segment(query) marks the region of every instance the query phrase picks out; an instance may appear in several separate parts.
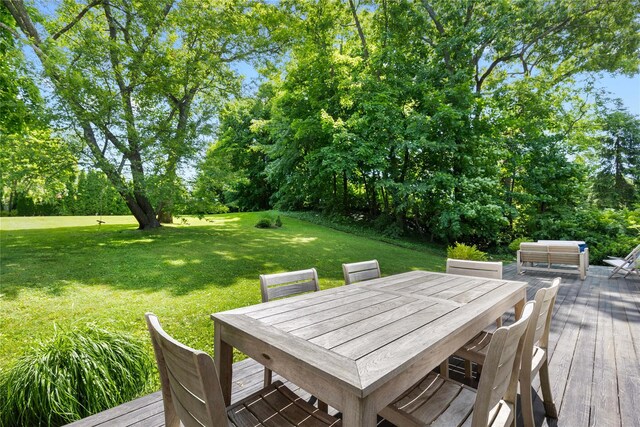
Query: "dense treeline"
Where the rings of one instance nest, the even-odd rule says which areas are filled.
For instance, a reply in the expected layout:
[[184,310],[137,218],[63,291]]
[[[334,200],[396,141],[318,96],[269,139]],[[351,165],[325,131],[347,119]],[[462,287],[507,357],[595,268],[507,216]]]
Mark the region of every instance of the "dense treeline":
[[[262,84],[256,96],[235,100],[222,112],[218,143],[211,148],[203,164],[199,183],[214,175],[227,203],[240,209],[268,208],[307,209],[367,219],[388,234],[412,234],[446,242],[459,240],[488,246],[507,243],[519,235],[534,238],[586,238],[606,234],[604,239],[637,237],[634,220],[640,200],[639,159],[640,121],[619,106],[600,99],[600,111],[588,104],[588,75],[599,70],[637,72],[638,19],[627,12],[634,2],[449,2],[353,2],[297,2],[295,26],[297,37],[284,71],[276,70]],[[618,230],[600,231],[609,221],[618,225]],[[612,208],[620,211],[609,212],[598,208]]]
[[12,203],[7,210],[10,214],[22,216],[47,215],[123,215],[129,213],[125,203],[102,172],[96,171],[80,171],[76,176],[72,176],[55,194],[44,194],[43,197],[36,198],[24,192],[19,192],[11,199]]
[[[133,2],[122,0],[64,2],[53,12],[26,7],[22,0],[2,0],[0,31],[4,106],[11,106],[1,119],[2,210],[16,211],[19,199],[40,201],[31,207],[33,213],[46,204],[51,213],[119,213],[123,205],[103,200],[121,197],[143,228],[153,228],[173,214],[265,209],[313,210],[369,223],[388,235],[410,235],[441,242],[465,241],[487,247],[502,245],[520,237],[584,239],[598,244],[602,253],[625,252],[638,237],[640,201],[640,119],[598,93],[595,85],[602,72],[636,74],[640,64],[640,25],[638,0],[482,1],[337,0]],[[53,97],[45,101],[38,95],[36,79],[23,57],[19,40],[33,48]],[[262,74],[256,92],[241,96],[238,61],[248,61]],[[215,136],[191,183],[180,178],[181,172]],[[106,180],[93,197],[103,202],[82,202],[81,180]],[[77,178],[75,162],[103,171]]]

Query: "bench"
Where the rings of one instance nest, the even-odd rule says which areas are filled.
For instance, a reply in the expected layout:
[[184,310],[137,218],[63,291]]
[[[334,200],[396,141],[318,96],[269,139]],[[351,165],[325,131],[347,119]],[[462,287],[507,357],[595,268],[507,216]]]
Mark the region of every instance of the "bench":
[[[580,251],[580,247],[576,244],[570,243],[521,243],[520,248],[517,252],[517,271],[519,275],[526,271],[540,271],[579,274],[581,280],[585,280],[588,263],[588,251]],[[555,266],[565,266],[565,268],[560,268]]]

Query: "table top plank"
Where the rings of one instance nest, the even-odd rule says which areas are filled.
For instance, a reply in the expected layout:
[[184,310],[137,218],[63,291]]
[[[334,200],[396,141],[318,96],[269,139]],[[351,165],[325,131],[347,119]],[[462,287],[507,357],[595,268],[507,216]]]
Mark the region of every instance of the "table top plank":
[[400,337],[412,332],[417,329],[427,327],[437,319],[459,308],[446,304],[430,304],[426,302],[419,302],[425,305],[421,310],[406,316],[401,316],[394,322],[387,324],[357,338],[332,348],[332,351],[353,360],[357,360],[366,355],[390,344],[396,341]]
[[297,336],[301,336],[293,332],[302,329],[306,329],[311,326],[314,326],[321,322],[333,329],[337,327],[336,323],[340,321],[345,325],[351,324],[355,320],[344,322],[346,317],[355,313],[369,313],[378,311],[377,307],[382,306],[393,307],[403,304],[402,298],[398,296],[380,293],[371,297],[365,298],[352,303],[347,306],[344,305],[331,307],[319,313],[287,320],[283,322],[277,323],[277,327],[288,332],[292,332]]
[[[425,277],[421,286],[415,286],[411,288],[407,288],[406,292],[412,295],[433,296],[437,295],[440,292],[463,285],[472,280],[478,280],[478,278],[467,277],[465,278],[458,276],[447,274],[447,275],[432,273]],[[405,288],[401,291],[405,292]]]
[[[299,320],[306,319],[310,321],[323,316],[329,309],[334,315],[338,315],[352,311],[355,307],[368,304],[368,300],[374,298],[379,301],[387,300],[393,297],[379,292],[372,292],[367,290],[366,292],[361,292],[345,295],[338,295],[333,300],[327,301],[323,301],[317,304],[311,305],[305,303],[302,307],[298,307],[298,304],[292,303],[286,311],[268,316],[256,317],[266,324],[276,325],[278,328],[285,329],[282,325],[292,322],[299,324]],[[253,318],[257,318],[253,315],[249,316]]]
[[[404,298],[404,304],[397,307],[372,316],[365,312],[360,312],[358,320],[353,323],[311,339],[309,341],[325,348],[332,349],[340,354],[340,350],[335,348],[350,342],[354,342],[354,340],[365,341],[376,338],[370,338],[373,333],[416,313],[424,310],[434,305],[434,302],[418,301],[411,301]],[[345,356],[350,357],[347,353]]]
[[[489,291],[493,289],[495,285],[495,281],[485,281],[472,288],[466,290],[455,296],[451,297],[451,300],[457,302],[461,304],[467,304],[481,297]],[[510,283],[506,281],[501,282],[508,284]]]
[[224,312],[239,315],[243,314],[257,319],[285,312],[291,308],[292,304],[296,303],[296,308],[315,305],[325,301],[330,301],[349,294],[356,294],[364,291],[358,286],[343,286],[324,290],[320,292],[314,292],[303,294],[281,299],[234,309]]
[[461,277],[456,277],[456,279],[451,282],[447,288],[435,293],[431,293],[429,296],[456,301],[456,297],[468,291],[483,285],[488,284],[491,290],[495,285],[495,280],[478,278],[464,279]]

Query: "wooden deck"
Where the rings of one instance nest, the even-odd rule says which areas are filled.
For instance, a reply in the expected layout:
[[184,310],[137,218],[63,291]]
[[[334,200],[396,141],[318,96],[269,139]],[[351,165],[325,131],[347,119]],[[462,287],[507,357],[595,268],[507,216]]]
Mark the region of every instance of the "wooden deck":
[[[633,403],[640,394],[640,280],[636,277],[607,279],[611,268],[591,266],[586,280],[582,281],[575,274],[561,274],[562,281],[553,316],[550,339],[550,366],[553,395],[559,414],[559,420],[545,419],[542,404],[538,399],[534,405],[537,426],[620,426],[625,427],[640,426],[640,413]],[[71,424],[71,426],[164,426],[161,394],[157,392]],[[254,360],[248,359],[234,364],[233,402],[242,398],[262,387],[263,369]],[[557,274],[534,272],[516,276],[515,263],[505,267],[504,278],[522,280],[529,282],[528,297],[532,298],[538,288],[547,286]],[[304,398],[310,397],[307,393],[288,382],[289,387]],[[451,367],[458,372],[461,367]],[[517,425],[523,425],[520,418]]]

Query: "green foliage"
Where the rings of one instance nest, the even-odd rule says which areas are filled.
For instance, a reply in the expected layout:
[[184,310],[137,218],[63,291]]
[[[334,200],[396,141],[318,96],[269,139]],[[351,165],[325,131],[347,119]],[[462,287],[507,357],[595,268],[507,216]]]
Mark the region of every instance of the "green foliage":
[[[594,127],[581,93],[592,88],[574,87],[573,76],[599,70],[635,71],[638,65],[639,25],[626,11],[639,5],[637,0],[593,4],[569,2],[480,2],[472,8],[442,0],[430,2],[374,2],[372,7],[329,0],[318,2],[298,0],[288,23],[296,35],[285,71],[270,69],[256,97],[233,102],[226,108],[217,145],[207,155],[207,176],[217,175],[216,189],[233,209],[247,210],[266,205],[288,210],[314,210],[333,216],[361,218],[388,236],[410,235],[442,242],[467,241],[486,247],[508,244],[516,235],[528,235],[583,208],[589,194],[587,154],[592,151]],[[594,36],[585,37],[584,28],[594,29]]]
[[594,177],[594,195],[598,206],[614,208],[631,207],[635,202],[640,201],[640,117],[632,115],[622,107],[619,99],[611,109],[601,108],[600,115],[601,128],[598,169]]
[[36,346],[18,360],[14,366],[0,376],[0,424],[4,426],[39,425],[60,426],[131,400],[149,391],[154,365],[145,345],[124,334],[111,332],[91,325],[81,329],[56,330],[55,337]]
[[521,237],[523,238],[518,238],[514,240],[508,245],[508,249],[513,253],[517,252],[520,248],[520,244],[523,243],[530,242],[534,241],[532,239],[525,237]]
[[447,247],[447,257],[457,259],[466,260],[487,261],[487,255],[485,252],[481,251],[474,245],[469,246],[461,243],[456,242],[453,246]]
[[[14,40],[9,32],[0,27],[0,211],[16,211],[18,207],[23,208],[19,215],[47,214],[60,213],[52,208],[56,195],[63,191],[65,179],[74,174],[76,162],[75,149],[54,134],[48,127],[49,113],[46,109],[38,88],[36,75],[27,63],[18,43]],[[0,22],[12,28],[15,27],[15,22],[9,14],[8,9],[3,7],[0,11]]]
[[259,219],[255,225],[256,228],[275,228],[274,224],[271,218],[265,217]]
[[87,172],[83,170],[79,173],[75,182],[72,181],[67,184],[66,194],[59,200],[63,207],[64,214],[69,215],[120,215],[125,214],[129,211],[122,198],[117,191],[102,172],[93,170]]
[[269,214],[260,218],[255,225],[256,228],[278,228],[282,227],[282,221],[279,214],[275,218],[273,214]]

